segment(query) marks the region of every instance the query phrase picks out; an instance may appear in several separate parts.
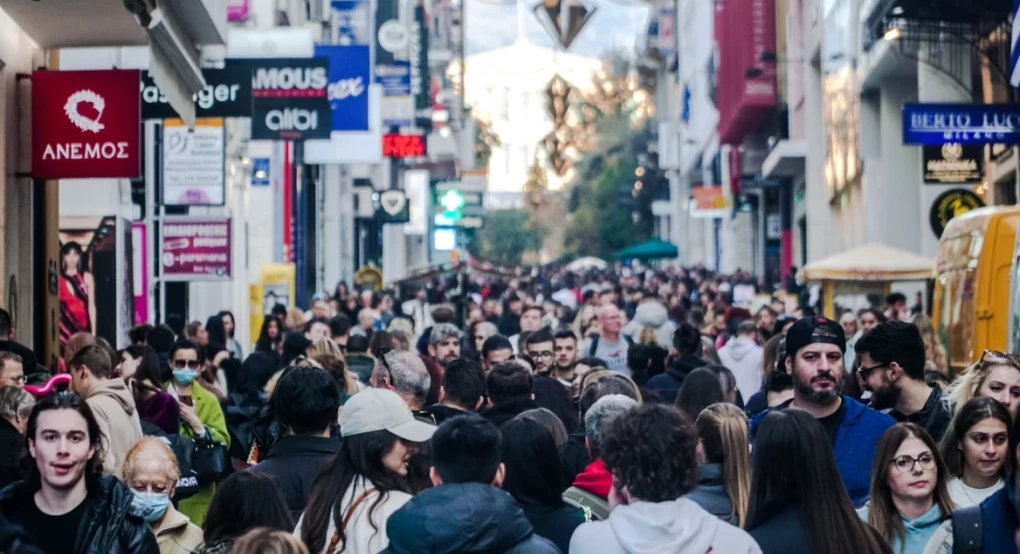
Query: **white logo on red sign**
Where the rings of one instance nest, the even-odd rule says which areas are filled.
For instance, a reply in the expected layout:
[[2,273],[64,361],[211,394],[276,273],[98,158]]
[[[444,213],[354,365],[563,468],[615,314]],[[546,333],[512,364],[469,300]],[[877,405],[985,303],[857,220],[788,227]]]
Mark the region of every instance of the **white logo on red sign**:
[[[71,123],[83,131],[90,131],[94,133],[98,133],[106,127],[99,121],[105,108],[105,100],[99,95],[91,90],[80,90],[71,95],[65,104],[64,109]],[[82,113],[79,108],[84,103],[91,104],[97,113],[95,119],[91,119]]]

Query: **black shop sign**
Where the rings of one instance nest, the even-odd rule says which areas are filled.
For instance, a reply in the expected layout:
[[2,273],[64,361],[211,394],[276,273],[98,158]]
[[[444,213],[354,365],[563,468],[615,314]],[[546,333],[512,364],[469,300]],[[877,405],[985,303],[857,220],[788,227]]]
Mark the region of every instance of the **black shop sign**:
[[978,183],[983,180],[984,150],[984,145],[976,144],[945,143],[940,145],[926,145],[922,146],[924,180],[925,184],[967,184]]

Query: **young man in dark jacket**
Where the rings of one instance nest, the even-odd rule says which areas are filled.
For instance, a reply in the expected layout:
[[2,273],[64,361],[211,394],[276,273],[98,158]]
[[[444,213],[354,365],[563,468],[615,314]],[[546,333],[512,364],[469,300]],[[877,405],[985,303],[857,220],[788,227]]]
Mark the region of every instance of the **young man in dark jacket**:
[[709,364],[701,358],[702,348],[701,334],[698,329],[685,322],[680,324],[673,334],[672,344],[677,356],[664,373],[656,375],[649,380],[646,385],[651,390],[660,394],[667,403],[673,404],[686,376],[695,369]]
[[[839,323],[820,317],[806,317],[797,321],[789,330],[786,337],[787,353],[785,364],[794,381],[794,399],[774,409],[797,408],[807,411],[820,422],[830,438],[839,471],[853,504],[858,507],[867,502],[870,492],[871,468],[878,442],[887,429],[896,423],[892,418],[841,394],[845,374],[843,361],[846,345],[845,333]],[[750,420],[750,435],[753,442],[759,424],[771,410],[767,410]]]
[[280,378],[272,398],[272,408],[280,423],[289,432],[275,444],[250,471],[266,473],[275,477],[296,521],[304,510],[310,497],[312,485],[320,469],[340,451],[341,441],[330,436],[331,426],[336,421],[340,402],[340,393],[335,380],[324,369],[308,366],[299,366],[289,370]]
[[420,493],[388,518],[386,528],[390,543],[384,554],[556,554],[560,551],[553,543],[536,535],[524,512],[517,506],[512,496],[498,488],[502,484],[505,470],[502,462],[502,440],[497,426],[476,415],[470,414],[450,419],[440,426],[432,437],[433,463],[430,474],[434,487]]
[[482,414],[489,420],[498,426],[524,412],[539,407],[534,399],[533,384],[534,379],[529,369],[517,361],[509,361],[498,365],[491,370],[486,378],[486,386],[489,398],[490,407]]
[[11,522],[21,527],[40,550],[48,554],[157,554],[159,550],[150,525],[131,513],[133,492],[114,478],[102,475],[104,453],[100,431],[94,415],[84,400],[72,394],[60,393],[44,397],[34,408],[27,424],[28,447],[34,463],[27,481],[16,482],[0,492],[0,513]]

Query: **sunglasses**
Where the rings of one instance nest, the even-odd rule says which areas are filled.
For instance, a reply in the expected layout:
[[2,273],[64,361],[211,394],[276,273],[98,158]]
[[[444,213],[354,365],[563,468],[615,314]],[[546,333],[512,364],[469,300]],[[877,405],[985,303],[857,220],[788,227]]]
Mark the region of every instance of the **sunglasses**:
[[979,363],[996,364],[1007,364],[1015,367],[1020,368],[1020,356],[1015,355],[993,350],[985,350],[983,353]]
[[190,369],[198,369],[201,365],[200,361],[194,360],[174,360],[172,363],[173,367],[178,369],[182,369],[186,367]]

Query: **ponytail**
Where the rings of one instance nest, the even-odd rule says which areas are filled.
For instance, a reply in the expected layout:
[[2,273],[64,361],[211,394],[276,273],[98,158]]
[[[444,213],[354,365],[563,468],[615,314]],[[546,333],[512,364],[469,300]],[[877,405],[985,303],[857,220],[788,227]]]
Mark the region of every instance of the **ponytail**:
[[746,524],[751,486],[750,443],[747,419],[743,412],[733,405],[726,403],[716,403],[705,409],[697,418],[696,425],[708,462],[722,464],[724,488],[733,506],[730,516],[730,521],[736,521],[738,526],[743,528]]

